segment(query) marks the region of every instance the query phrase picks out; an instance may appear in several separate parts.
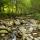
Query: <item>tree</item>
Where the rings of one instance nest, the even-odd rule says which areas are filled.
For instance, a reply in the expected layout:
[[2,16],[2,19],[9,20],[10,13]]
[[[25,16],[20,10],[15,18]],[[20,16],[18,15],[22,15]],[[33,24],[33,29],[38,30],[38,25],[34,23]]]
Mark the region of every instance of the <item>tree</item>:
[[3,7],[3,0],[0,0],[0,13],[1,11],[1,7]]

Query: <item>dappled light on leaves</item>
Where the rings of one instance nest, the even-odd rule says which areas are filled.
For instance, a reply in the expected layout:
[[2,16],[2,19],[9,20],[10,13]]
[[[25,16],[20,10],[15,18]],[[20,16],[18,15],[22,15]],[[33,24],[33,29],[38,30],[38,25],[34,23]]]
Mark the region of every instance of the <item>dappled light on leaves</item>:
[[31,4],[31,0],[22,0],[22,3],[27,7],[31,7],[32,5]]
[[16,13],[16,6],[14,4],[13,9],[13,13]]
[[[34,19],[34,15],[36,19],[39,18],[40,20],[40,0],[0,0],[0,14],[4,13],[2,14],[6,13],[4,14],[9,14],[13,15],[11,14],[16,15],[28,15],[26,16],[31,15]],[[36,17],[35,15],[36,13]],[[37,17],[37,15],[38,15],[38,16]]]

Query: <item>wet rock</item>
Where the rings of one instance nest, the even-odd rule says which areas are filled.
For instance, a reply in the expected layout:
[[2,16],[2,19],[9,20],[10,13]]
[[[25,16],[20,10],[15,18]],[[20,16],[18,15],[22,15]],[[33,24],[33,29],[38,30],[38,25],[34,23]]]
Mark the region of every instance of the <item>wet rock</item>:
[[34,40],[40,40],[38,38],[34,38]]
[[39,39],[40,40],[40,37],[36,37]]
[[10,26],[14,25],[14,18],[13,20],[11,19],[8,20],[8,19],[4,20],[1,20],[0,25],[8,26],[12,27]]
[[8,31],[4,30],[0,30],[0,33],[8,33]]
[[40,37],[40,32],[38,32],[38,37]]
[[25,20],[21,20],[21,23],[25,24],[27,22]]
[[38,24],[38,29],[40,29],[40,24]]
[[27,40],[33,40],[31,38],[27,37]]
[[2,37],[6,36],[4,35],[6,34],[1,34]]
[[14,21],[16,25],[20,25],[21,24],[19,19],[18,19],[14,20]]
[[[22,39],[23,37],[23,40],[26,35],[26,31],[25,27],[21,26],[21,28],[20,26],[18,32],[22,37],[23,35]],[[19,37],[20,37],[20,36],[19,35]]]
[[33,27],[30,27],[28,31],[29,32],[31,33],[33,31]]
[[37,33],[33,33],[33,37],[38,37]]
[[3,23],[8,26],[14,25],[12,24],[14,23],[13,20],[8,20],[10,21],[5,21]]
[[0,25],[0,28],[5,28],[5,26],[4,25]]
[[28,34],[28,37],[32,39],[33,39],[33,36],[30,34]]
[[19,29],[23,34],[27,32],[26,31],[25,27],[21,26],[20,28],[19,26]]

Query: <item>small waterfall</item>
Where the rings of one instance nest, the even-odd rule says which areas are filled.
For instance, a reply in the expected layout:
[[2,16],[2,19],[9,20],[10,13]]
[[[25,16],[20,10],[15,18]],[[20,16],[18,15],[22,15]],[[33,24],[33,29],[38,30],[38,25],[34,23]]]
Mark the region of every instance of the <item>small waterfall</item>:
[[16,33],[14,31],[11,36],[12,36],[12,40],[16,40]]
[[16,40],[16,35],[14,33],[14,38],[13,36],[12,40]]

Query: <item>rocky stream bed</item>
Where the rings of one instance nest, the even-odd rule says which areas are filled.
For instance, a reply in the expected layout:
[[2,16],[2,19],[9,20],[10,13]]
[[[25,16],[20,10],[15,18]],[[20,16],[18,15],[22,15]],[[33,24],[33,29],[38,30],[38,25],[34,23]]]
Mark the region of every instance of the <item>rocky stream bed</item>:
[[5,19],[0,19],[0,40],[40,40],[40,21],[33,19],[29,19],[26,17],[15,17],[17,18]]

